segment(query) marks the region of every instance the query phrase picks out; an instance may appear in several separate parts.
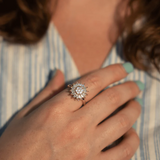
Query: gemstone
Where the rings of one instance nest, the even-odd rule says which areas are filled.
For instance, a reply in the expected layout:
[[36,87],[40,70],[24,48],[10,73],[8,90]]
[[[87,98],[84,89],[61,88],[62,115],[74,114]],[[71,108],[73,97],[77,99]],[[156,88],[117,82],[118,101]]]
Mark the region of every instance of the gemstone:
[[76,93],[80,95],[84,92],[84,89],[82,87],[78,86],[76,89]]
[[84,84],[78,83],[75,84],[74,83],[70,90],[71,94],[75,99],[80,100],[84,100],[86,95],[88,94],[86,94],[87,90]]

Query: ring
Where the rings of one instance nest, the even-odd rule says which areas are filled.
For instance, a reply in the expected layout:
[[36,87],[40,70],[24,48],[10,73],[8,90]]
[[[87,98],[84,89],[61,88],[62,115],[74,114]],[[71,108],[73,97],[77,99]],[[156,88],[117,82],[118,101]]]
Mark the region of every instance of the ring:
[[79,101],[80,100],[81,100],[83,105],[87,104],[86,103],[85,101],[86,95],[89,95],[86,93],[90,91],[87,91],[87,88],[89,88],[84,85],[86,84],[82,84],[78,82],[76,83],[71,84],[73,85],[69,84],[68,86],[70,89],[70,94],[74,99]]

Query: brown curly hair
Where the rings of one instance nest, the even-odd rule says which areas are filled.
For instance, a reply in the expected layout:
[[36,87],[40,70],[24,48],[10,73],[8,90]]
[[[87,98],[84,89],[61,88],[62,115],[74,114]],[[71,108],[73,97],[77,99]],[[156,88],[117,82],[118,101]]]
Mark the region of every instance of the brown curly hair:
[[[152,71],[153,67],[157,69],[160,73],[160,65],[159,67],[160,59],[160,8],[160,1],[158,0],[130,0],[129,5],[132,14],[128,17],[126,19],[125,31],[127,32],[127,36],[123,39],[123,46],[124,54],[127,60],[131,62],[138,68],[145,71]],[[141,25],[135,31],[134,27],[134,24],[139,20],[141,20]],[[136,6],[138,6],[136,10],[133,9],[134,4],[139,4]]]
[[[49,6],[50,1],[48,0],[0,0],[0,35],[5,39],[10,42],[14,43],[27,44],[33,44],[37,42],[44,36],[46,32],[53,13],[50,11]],[[56,7],[56,4],[57,0],[52,0],[53,6]]]
[[[123,38],[123,52],[125,59],[133,63],[136,68],[146,71],[151,71],[153,66],[160,72],[160,65],[159,67],[160,57],[160,9],[159,11],[160,5],[160,0],[129,0],[128,6],[130,10],[131,14],[127,16],[125,21],[124,30],[126,34]],[[0,35],[4,37],[8,41],[13,43],[30,44],[34,44],[38,42],[45,34],[48,28],[51,18],[54,13],[49,8],[50,4],[50,0],[0,0]],[[134,27],[135,23],[140,19],[142,23],[140,28],[135,29]],[[56,9],[57,0],[52,0],[53,5]],[[136,5],[136,10],[135,7],[135,3]]]

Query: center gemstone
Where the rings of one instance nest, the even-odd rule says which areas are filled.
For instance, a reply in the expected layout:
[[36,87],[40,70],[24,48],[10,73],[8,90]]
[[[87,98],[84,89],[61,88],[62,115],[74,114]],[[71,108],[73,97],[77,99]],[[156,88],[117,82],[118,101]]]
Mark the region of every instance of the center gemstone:
[[77,95],[78,94],[82,94],[84,91],[82,87],[77,87],[76,90]]

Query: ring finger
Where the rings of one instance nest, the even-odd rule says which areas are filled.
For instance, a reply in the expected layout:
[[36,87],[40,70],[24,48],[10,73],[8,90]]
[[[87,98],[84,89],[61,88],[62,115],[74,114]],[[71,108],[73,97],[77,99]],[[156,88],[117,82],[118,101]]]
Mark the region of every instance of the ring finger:
[[[128,74],[129,73],[133,71],[133,67],[132,64],[128,63],[123,63],[125,64],[117,64],[111,65],[93,72],[83,77],[79,80],[77,81],[83,84],[85,83],[85,86],[89,88],[87,89],[89,92],[85,99],[86,102],[90,100],[95,96],[102,90],[108,86],[109,85],[126,77]],[[64,107],[65,109],[67,105],[68,106],[67,109],[72,112],[77,110],[77,109],[81,107],[82,103],[83,102],[78,101],[74,101],[68,94],[68,89],[66,89],[54,97],[53,98],[51,103],[54,102],[57,104],[58,102],[60,106],[65,106]],[[129,70],[125,67],[123,66],[126,66],[131,69]],[[64,105],[63,101],[64,103],[65,101],[65,105]]]

